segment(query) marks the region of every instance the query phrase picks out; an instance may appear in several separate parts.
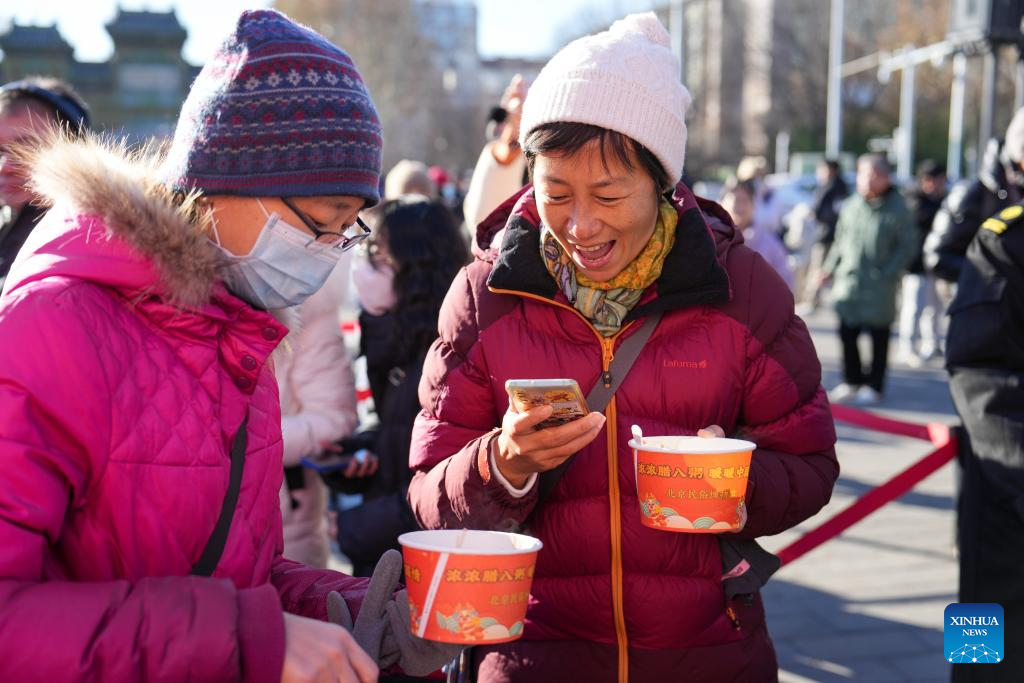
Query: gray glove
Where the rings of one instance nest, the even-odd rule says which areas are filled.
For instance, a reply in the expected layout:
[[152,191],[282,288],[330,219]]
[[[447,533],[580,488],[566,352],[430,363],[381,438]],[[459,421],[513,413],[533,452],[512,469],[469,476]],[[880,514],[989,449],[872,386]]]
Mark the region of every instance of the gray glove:
[[[330,621],[341,626],[352,633],[353,629],[352,619],[346,603],[339,593],[335,591],[328,594],[327,607],[328,617]],[[397,643],[389,631],[386,628],[380,644],[380,653],[376,660],[380,670],[385,670],[398,662],[400,655]]]
[[385,669],[395,664],[399,659],[399,647],[394,637],[384,636],[389,624],[388,605],[393,603],[392,596],[402,572],[402,555],[396,550],[390,549],[382,555],[376,566],[354,625],[346,603],[338,592],[332,590],[327,599],[327,611],[329,620],[352,632],[354,639],[378,664],[381,669]]
[[394,600],[389,601],[386,606],[389,627],[384,637],[385,642],[391,637],[397,646],[399,653],[398,663],[403,672],[411,676],[424,676],[439,669],[459,656],[466,645],[453,644],[430,641],[420,638],[411,633],[407,592],[403,589],[395,595]]

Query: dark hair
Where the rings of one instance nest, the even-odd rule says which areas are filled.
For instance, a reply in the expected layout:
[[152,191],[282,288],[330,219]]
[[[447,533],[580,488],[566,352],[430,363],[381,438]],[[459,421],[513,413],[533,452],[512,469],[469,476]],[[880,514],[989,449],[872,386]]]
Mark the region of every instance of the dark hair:
[[676,179],[671,179],[659,160],[650,150],[622,133],[597,126],[582,123],[556,122],[539,126],[530,132],[525,141],[523,150],[526,157],[529,174],[532,182],[536,156],[543,154],[552,155],[573,155],[593,140],[597,140],[603,164],[608,170],[607,151],[611,151],[615,158],[630,170],[636,169],[634,163],[630,158],[630,149],[634,153],[642,170],[652,179],[659,194],[668,190],[674,185]]
[[0,87],[0,112],[42,105],[60,126],[68,129],[75,134],[90,127],[90,114],[87,106],[70,84],[60,79],[52,77],[31,76],[24,79],[6,84]]
[[739,190],[745,192],[753,200],[756,196],[756,189],[754,183],[750,180],[741,181],[734,177],[730,177],[725,183],[721,192],[720,199],[724,199],[727,195],[732,194]]
[[869,163],[873,166],[874,170],[880,173],[891,175],[892,171],[892,166],[885,155],[878,153],[866,153],[859,156],[857,162],[858,166],[865,163]]
[[918,165],[916,174],[919,179],[928,178],[936,178],[946,174],[946,169],[945,165],[932,159],[925,159]]
[[368,212],[374,231],[369,243],[384,243],[393,260],[396,273],[394,281],[397,304],[394,310],[397,318],[396,333],[400,337],[396,340],[400,358],[409,359],[427,351],[437,335],[438,318],[442,302],[456,274],[470,259],[468,247],[449,209],[439,201],[408,197],[386,201]]
[[830,172],[834,175],[839,175],[841,169],[838,161],[834,159],[827,158],[821,160],[820,165],[827,167]]
[[487,119],[488,122],[502,123],[508,118],[508,113],[506,109],[500,106],[493,106],[489,111]]

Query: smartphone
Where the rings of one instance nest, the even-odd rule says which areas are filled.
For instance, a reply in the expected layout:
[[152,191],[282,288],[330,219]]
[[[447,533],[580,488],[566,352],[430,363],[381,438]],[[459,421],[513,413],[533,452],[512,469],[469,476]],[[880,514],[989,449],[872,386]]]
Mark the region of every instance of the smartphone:
[[511,403],[519,413],[549,403],[553,408],[552,415],[537,425],[537,430],[572,422],[589,414],[584,397],[575,379],[542,379],[540,380],[508,380],[505,385]]
[[343,471],[347,469],[355,457],[353,454],[332,454],[321,457],[304,457],[300,460],[300,464],[304,467],[311,469],[319,473],[325,473]]

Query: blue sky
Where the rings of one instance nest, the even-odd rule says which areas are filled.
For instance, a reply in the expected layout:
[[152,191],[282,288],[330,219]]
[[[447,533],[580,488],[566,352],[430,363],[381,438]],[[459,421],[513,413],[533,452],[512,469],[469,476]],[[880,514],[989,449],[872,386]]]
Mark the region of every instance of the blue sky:
[[[596,17],[602,19],[649,7],[651,0],[476,0],[479,10],[479,46],[483,56],[534,56],[550,54],[574,23]],[[84,61],[102,61],[109,57],[112,46],[103,26],[116,15],[118,0],[29,0],[21,2],[3,2],[0,8],[0,30],[4,30],[12,19],[23,24],[48,24],[56,20],[59,30],[75,49],[77,58]],[[273,0],[121,0],[120,6],[129,10],[165,11],[173,8],[190,34],[184,48],[186,60],[198,64],[206,60],[242,9],[269,6]]]

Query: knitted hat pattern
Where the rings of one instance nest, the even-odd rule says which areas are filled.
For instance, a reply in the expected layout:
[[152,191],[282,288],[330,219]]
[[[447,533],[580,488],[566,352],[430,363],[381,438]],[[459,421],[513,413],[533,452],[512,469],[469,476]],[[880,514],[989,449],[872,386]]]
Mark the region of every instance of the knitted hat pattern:
[[346,53],[314,31],[273,10],[243,11],[235,28],[197,77],[183,106],[170,150],[160,172],[162,181],[177,190],[201,189],[204,193],[250,196],[358,196],[371,205],[379,201],[379,181],[382,162],[382,133],[380,119],[355,64]]
[[628,16],[614,23],[607,31],[575,40],[560,51],[546,64],[531,86],[523,107],[519,143],[524,144],[530,133],[539,126],[555,122],[585,123],[618,132],[640,143],[655,155],[674,183],[682,174],[687,134],[685,115],[692,101],[690,94],[680,81],[680,64],[670,47],[670,35],[652,11]]

